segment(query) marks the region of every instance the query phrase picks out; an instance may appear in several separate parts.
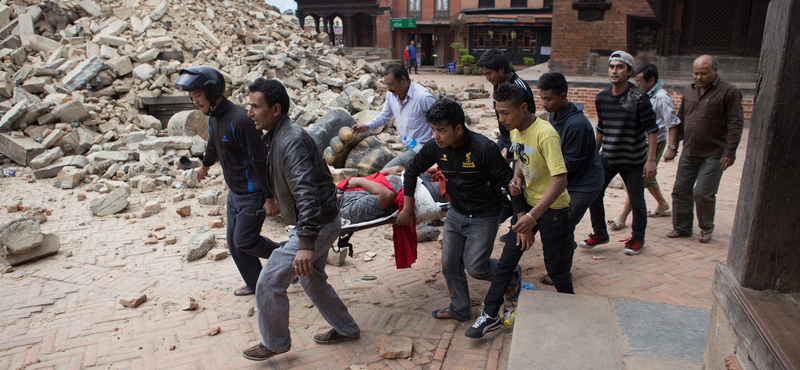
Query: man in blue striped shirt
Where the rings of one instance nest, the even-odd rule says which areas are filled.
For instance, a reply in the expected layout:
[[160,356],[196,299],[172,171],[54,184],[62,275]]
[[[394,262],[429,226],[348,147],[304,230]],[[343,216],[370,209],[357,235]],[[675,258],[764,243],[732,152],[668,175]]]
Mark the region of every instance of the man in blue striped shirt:
[[639,254],[645,245],[645,231],[647,220],[647,211],[644,196],[644,182],[656,176],[657,133],[658,129],[655,115],[648,94],[628,82],[634,70],[634,58],[624,51],[615,51],[609,58],[608,70],[611,86],[597,94],[595,103],[598,116],[596,142],[600,148],[605,180],[603,190],[597,197],[590,207],[593,232],[585,241],[578,244],[582,247],[591,248],[600,244],[608,243],[609,239],[605,219],[604,192],[611,180],[619,173],[625,184],[633,213],[632,234],[625,242],[624,253],[628,255]]

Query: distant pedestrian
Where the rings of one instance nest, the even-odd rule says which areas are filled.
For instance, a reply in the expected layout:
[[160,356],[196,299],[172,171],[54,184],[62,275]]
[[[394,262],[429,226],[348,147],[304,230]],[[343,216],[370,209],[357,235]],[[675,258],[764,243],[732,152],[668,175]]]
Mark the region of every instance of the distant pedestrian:
[[[687,86],[684,90],[678,116],[682,123],[684,134],[683,138],[684,149],[680,159],[672,194],[673,204],[673,230],[666,236],[670,238],[687,237],[692,235],[693,212],[693,202],[697,212],[698,225],[700,228],[700,242],[706,243],[711,240],[714,227],[716,196],[723,172],[734,163],[736,150],[740,141],[744,123],[741,92],[733,85],[721,79],[717,74],[718,64],[711,55],[702,55],[696,59],[693,65],[694,83]],[[678,127],[672,127],[670,131],[670,144],[665,155],[665,160],[674,158],[677,152],[678,136]]]
[[409,70],[410,64],[409,48],[407,45],[404,49],[404,65],[406,70]]
[[[657,67],[649,62],[636,69],[634,80],[635,85],[648,94],[654,111],[656,115],[656,121],[659,128],[658,137],[658,144],[656,156],[656,164],[657,166],[667,145],[667,136],[668,130],[679,125],[680,121],[677,116],[674,109],[674,101],[663,87],[663,83],[659,78]],[[643,184],[657,202],[656,210],[647,212],[647,217],[660,217],[668,214],[670,206],[662,194],[656,178],[654,177]],[[608,221],[608,225],[615,230],[620,230],[626,226],[627,218],[631,212],[630,199],[626,197],[625,205],[619,216]]]
[[589,248],[609,242],[605,217],[604,192],[613,178],[619,174],[625,184],[633,211],[632,233],[630,238],[625,240],[624,253],[628,255],[640,254],[645,245],[645,232],[647,221],[644,193],[644,182],[656,176],[657,131],[656,117],[647,94],[627,81],[634,71],[634,58],[625,51],[614,51],[609,58],[608,69],[611,86],[597,94],[595,103],[598,116],[596,142],[602,150],[601,159],[603,164],[604,180],[603,190],[595,199],[590,208],[593,231],[579,246]]
[[417,50],[415,46],[415,42],[412,38],[408,47],[409,59],[410,66],[409,66],[408,70],[409,74],[411,73],[411,69],[409,68],[413,67],[415,75],[416,74],[418,74],[418,69],[417,62],[418,64],[417,55]]

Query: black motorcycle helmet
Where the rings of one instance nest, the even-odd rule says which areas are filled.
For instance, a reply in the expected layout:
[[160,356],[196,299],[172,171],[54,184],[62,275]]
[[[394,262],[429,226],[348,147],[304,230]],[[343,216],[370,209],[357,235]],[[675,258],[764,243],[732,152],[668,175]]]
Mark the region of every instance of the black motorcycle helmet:
[[179,71],[180,76],[174,85],[177,90],[186,92],[194,90],[204,89],[206,98],[210,103],[210,108],[209,115],[214,112],[216,100],[224,94],[225,88],[225,81],[223,76],[220,71],[213,67],[209,66],[198,66],[196,67],[184,68]]

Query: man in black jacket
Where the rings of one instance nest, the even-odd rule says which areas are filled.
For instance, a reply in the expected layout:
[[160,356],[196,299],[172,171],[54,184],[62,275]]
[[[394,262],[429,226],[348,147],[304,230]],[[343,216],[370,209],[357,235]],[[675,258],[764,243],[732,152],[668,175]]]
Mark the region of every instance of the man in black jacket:
[[433,104],[425,115],[433,130],[433,143],[424,146],[406,170],[404,177],[404,208],[400,211],[396,223],[401,226],[413,223],[414,209],[414,194],[417,176],[436,163],[447,179],[446,189],[450,197],[450,208],[445,220],[442,251],[442,272],[448,288],[451,302],[449,306],[432,312],[433,318],[465,321],[471,318],[469,291],[465,270],[474,278],[489,281],[494,277],[498,260],[490,258],[498,227],[497,218],[500,212],[499,204],[504,196],[500,187],[507,187],[513,176],[513,172],[495,144],[484,136],[469,130],[464,123],[464,113],[459,104],[450,99],[442,99]]
[[257,280],[262,267],[259,258],[269,258],[272,251],[278,244],[260,235],[261,228],[266,216],[267,210],[276,208],[275,200],[266,183],[266,165],[267,148],[260,140],[261,132],[256,130],[245,109],[232,103],[224,97],[225,83],[223,76],[217,69],[209,66],[200,66],[183,69],[175,85],[178,90],[187,91],[196,107],[209,117],[209,139],[201,167],[195,172],[199,181],[205,178],[210,167],[219,159],[229,191],[227,202],[227,242],[230,253],[246,285],[234,291],[237,296],[254,294]]
[[300,283],[309,298],[332,328],[326,333],[313,336],[317,343],[325,344],[359,339],[360,329],[328,281],[325,271],[328,251],[341,232],[341,222],[337,206],[336,191],[331,174],[320,151],[311,136],[287,116],[289,105],[289,97],[284,86],[277,80],[259,78],[249,86],[249,115],[253,120],[257,129],[268,131],[261,139],[268,146],[267,170],[269,187],[276,197],[278,209],[267,211],[271,215],[280,213],[286,223],[295,227],[289,231],[289,239],[286,244],[275,249],[260,274],[256,291],[258,319],[262,342],[242,352],[245,358],[256,361],[262,361],[289,350],[291,346],[289,326],[289,300],[285,292],[295,275],[300,276]]

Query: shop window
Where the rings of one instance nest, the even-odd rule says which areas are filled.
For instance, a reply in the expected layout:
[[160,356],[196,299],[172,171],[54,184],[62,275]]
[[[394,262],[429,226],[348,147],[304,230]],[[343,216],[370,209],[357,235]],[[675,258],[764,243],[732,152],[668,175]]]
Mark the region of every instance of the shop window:
[[511,0],[510,7],[515,8],[515,7],[519,7],[526,8],[527,6],[527,0]]
[[479,0],[478,7],[481,8],[494,8],[495,6],[495,1],[493,0]]
[[435,18],[449,18],[449,0],[435,0]]
[[418,18],[421,17],[421,4],[422,0],[408,0],[408,17],[414,17]]
[[519,40],[518,47],[518,52],[526,54],[537,54],[537,35],[529,30],[525,30],[522,34],[518,36]]
[[486,28],[475,28],[472,30],[471,47],[473,53],[480,53],[487,50],[492,48],[492,31]]

